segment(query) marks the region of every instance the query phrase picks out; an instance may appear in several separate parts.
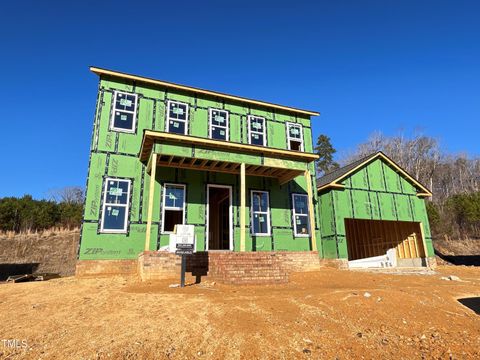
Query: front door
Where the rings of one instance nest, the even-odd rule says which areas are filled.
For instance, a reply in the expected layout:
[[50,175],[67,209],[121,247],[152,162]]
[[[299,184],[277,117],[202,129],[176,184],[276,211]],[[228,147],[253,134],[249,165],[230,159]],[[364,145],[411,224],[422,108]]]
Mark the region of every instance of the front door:
[[232,238],[232,190],[231,186],[217,185],[209,184],[207,187],[207,250],[231,250],[233,242]]

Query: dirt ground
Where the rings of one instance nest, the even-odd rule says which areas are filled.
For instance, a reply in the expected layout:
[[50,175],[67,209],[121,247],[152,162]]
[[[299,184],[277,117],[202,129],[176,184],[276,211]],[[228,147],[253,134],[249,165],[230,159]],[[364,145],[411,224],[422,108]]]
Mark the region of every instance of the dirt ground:
[[[272,286],[229,286],[205,282],[182,289],[168,287],[178,279],[146,283],[120,277],[80,279],[66,278],[34,283],[0,284],[0,358],[19,359],[158,359],[171,358],[240,359],[263,358],[367,359],[480,358],[480,316],[456,302],[457,297],[480,296],[480,268],[442,266],[433,274],[414,274],[404,275],[338,270],[326,268],[313,273],[294,274],[289,284]],[[441,276],[456,275],[461,281],[442,280]],[[12,340],[16,340],[17,349],[13,349]]]

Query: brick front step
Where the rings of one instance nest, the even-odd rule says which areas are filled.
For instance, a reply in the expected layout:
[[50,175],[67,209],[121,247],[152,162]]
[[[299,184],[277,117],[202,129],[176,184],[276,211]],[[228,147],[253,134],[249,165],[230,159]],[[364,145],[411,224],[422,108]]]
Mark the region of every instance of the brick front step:
[[[207,276],[211,280],[231,284],[278,284],[288,282],[289,273],[296,272],[318,270],[320,266],[320,260],[317,252],[278,252],[200,252],[187,257],[187,273],[196,276]],[[139,255],[138,268],[138,274],[143,281],[168,278],[179,275],[180,269],[180,257],[170,253],[155,251],[148,251]]]

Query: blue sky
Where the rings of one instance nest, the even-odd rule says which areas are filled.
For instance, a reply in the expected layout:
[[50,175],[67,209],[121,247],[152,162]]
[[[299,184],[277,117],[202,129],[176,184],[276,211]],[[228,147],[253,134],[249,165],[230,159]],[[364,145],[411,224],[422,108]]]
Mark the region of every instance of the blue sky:
[[16,1],[4,2],[0,14],[1,120],[0,196],[20,196],[28,192],[38,199],[47,196],[50,189],[85,184],[98,77],[88,71],[88,66],[93,65],[308,109],[320,111],[322,115],[314,120],[314,135],[326,133],[339,151],[350,149],[377,129],[391,135],[400,129],[411,131],[420,127],[425,134],[438,137],[447,151],[479,155],[480,109],[480,3],[476,1],[296,1],[242,1],[235,4],[219,1],[166,2],[122,1]]

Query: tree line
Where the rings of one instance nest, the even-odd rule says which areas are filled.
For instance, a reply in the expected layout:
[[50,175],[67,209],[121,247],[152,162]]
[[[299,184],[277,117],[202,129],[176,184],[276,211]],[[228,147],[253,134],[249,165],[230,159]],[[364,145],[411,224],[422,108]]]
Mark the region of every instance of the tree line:
[[8,197],[0,198],[0,231],[4,232],[11,231],[18,233],[23,232],[31,232],[40,231],[55,227],[59,227],[67,229],[74,229],[80,226],[83,214],[84,190],[77,187],[66,187],[66,188],[55,190],[51,192],[49,200],[34,200],[31,195],[25,195],[22,197]]
[[345,153],[340,157],[339,163],[333,161],[333,154],[336,152],[328,137],[321,135],[318,139],[316,150],[320,157],[317,169],[320,176],[342,166],[365,157],[378,151],[382,151],[421,183],[431,189],[433,196],[427,203],[427,209],[434,237],[447,236],[454,238],[480,238],[480,159],[463,154],[451,154],[442,149],[437,139],[426,135],[417,133],[407,136],[401,133],[393,136],[387,136],[377,131],[353,150]]
[[[434,237],[446,236],[454,238],[480,238],[480,159],[470,157],[465,154],[451,154],[442,149],[437,139],[422,134],[386,136],[378,132],[371,135],[368,140],[358,145],[354,150],[343,153],[338,162],[334,160],[335,150],[328,135],[319,135],[315,149],[316,153],[320,155],[317,165],[317,175],[321,176],[340,167],[381,150],[420,182],[432,190],[433,196],[426,204]],[[0,231],[11,231],[18,232],[39,231],[53,227],[75,228],[80,226],[83,214],[84,192],[80,187],[67,187],[50,192],[50,200],[35,200],[29,194],[20,198],[10,197],[0,198]]]

